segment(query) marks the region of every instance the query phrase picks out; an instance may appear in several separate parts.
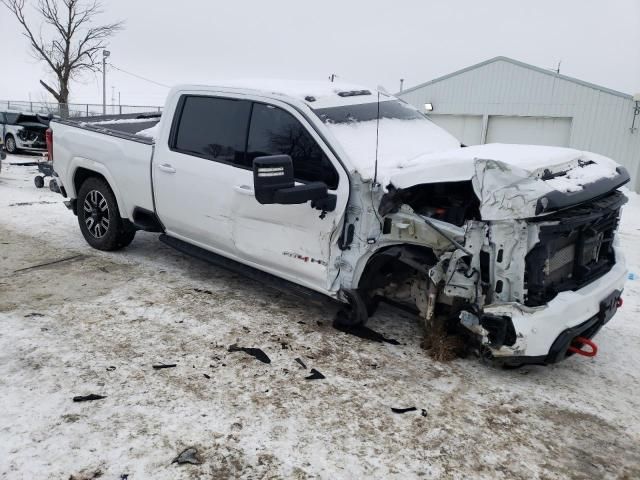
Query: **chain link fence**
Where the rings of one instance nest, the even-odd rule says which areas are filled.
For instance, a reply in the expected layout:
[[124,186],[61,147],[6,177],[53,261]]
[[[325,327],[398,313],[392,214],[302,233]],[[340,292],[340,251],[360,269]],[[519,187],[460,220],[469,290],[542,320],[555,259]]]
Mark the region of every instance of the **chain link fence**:
[[45,114],[53,114],[63,118],[90,117],[107,115],[107,116],[146,113],[161,113],[163,108],[159,106],[121,105],[106,105],[106,109],[103,110],[103,104],[81,104],[77,103],[61,104],[50,102],[22,101],[0,100],[0,111],[13,111],[26,112]]

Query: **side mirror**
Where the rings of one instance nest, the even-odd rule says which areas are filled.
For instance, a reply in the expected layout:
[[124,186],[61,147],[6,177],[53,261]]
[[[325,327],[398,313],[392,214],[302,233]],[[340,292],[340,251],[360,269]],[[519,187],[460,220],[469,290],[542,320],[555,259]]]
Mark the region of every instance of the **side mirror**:
[[299,204],[328,198],[328,186],[322,182],[314,182],[296,186],[295,184],[293,167],[291,157],[287,155],[275,155],[255,158],[253,162],[254,186],[255,198],[261,204]]

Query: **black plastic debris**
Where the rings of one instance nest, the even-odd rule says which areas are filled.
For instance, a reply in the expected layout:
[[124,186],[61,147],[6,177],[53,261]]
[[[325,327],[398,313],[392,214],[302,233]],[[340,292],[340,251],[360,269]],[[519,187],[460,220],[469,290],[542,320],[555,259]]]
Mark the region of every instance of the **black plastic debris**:
[[393,413],[401,414],[414,411],[417,411],[417,408],[415,407],[401,408],[396,408],[392,407],[391,409]]
[[95,394],[88,394],[90,395],[81,396],[77,396],[73,397],[73,402],[81,402],[98,400],[102,399],[107,398],[106,396]]
[[108,371],[112,371],[116,370],[116,367],[114,366],[110,366],[105,369]]
[[177,364],[155,364],[157,365],[152,365],[152,369],[157,370],[169,368],[173,368],[177,366]]
[[171,463],[185,464],[187,463],[197,465],[202,463],[201,459],[198,457],[196,448],[190,447],[181,452],[177,457],[173,459]]
[[39,313],[35,312],[34,312],[24,315],[24,318],[40,317],[44,317],[44,314]]
[[334,323],[334,328],[345,333],[361,338],[381,343],[388,343],[394,345],[400,345],[400,342],[394,339],[385,337],[385,336],[367,327],[362,325],[354,326],[346,326],[338,323]]
[[248,354],[252,356],[263,363],[270,364],[271,362],[270,358],[266,354],[265,352],[258,348],[246,347],[239,347],[235,344],[228,347],[228,352],[243,352]]
[[212,295],[213,293],[212,291],[208,290],[201,289],[195,288],[193,290],[198,293],[203,293],[208,295]]
[[426,409],[421,409],[421,414],[423,417],[427,417],[428,414]]
[[299,358],[295,358],[295,360],[302,368],[306,370],[307,368],[307,367],[304,362],[303,362],[301,358],[297,357]]
[[211,377],[211,376],[205,373],[205,374],[202,375],[207,379],[210,379]]
[[324,379],[327,378],[321,373],[317,370],[312,368],[310,372],[312,374],[304,378],[307,380],[311,380]]

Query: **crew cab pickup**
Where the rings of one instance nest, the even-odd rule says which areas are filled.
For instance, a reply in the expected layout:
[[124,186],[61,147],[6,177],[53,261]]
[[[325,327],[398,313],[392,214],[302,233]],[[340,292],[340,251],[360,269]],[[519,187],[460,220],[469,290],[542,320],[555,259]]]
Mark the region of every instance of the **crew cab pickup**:
[[332,298],[343,306],[337,317],[344,325],[364,324],[381,299],[415,310],[424,325],[426,340],[437,331],[462,337],[468,349],[505,364],[554,363],[574,353],[590,354],[591,339],[619,308],[627,270],[616,237],[621,208],[627,198],[617,189],[630,179],[626,169],[597,154],[565,148],[494,144],[465,147],[413,107],[385,93],[348,84],[328,83],[242,83],[229,86],[179,86],[170,91],[160,122],[140,133],[125,132],[103,125],[53,119],[47,137],[61,193],[78,218],[80,230],[90,246],[111,251],[129,245],[138,229],[161,233],[160,240],[187,253],[292,289],[311,300],[318,294]]

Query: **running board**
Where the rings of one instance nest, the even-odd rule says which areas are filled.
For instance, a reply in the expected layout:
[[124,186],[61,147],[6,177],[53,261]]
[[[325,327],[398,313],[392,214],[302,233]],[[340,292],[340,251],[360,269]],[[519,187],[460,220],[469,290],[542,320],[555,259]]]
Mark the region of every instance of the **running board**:
[[306,302],[310,302],[325,308],[332,304],[337,308],[341,307],[341,303],[332,298],[312,290],[276,276],[262,271],[188,243],[162,233],[159,238],[161,242],[185,254],[232,272],[242,275],[268,287],[283,293],[296,296]]

